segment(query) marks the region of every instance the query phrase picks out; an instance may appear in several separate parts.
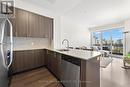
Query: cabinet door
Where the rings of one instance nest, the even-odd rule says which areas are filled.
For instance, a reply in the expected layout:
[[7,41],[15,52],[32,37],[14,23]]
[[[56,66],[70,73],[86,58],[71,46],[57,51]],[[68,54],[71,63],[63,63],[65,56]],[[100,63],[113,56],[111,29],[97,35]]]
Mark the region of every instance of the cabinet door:
[[53,71],[52,68],[52,64],[53,60],[52,62],[53,56],[53,52],[52,51],[48,51],[48,65],[47,63],[49,70]]
[[28,37],[38,37],[39,35],[39,31],[40,33],[39,28],[39,16],[30,12],[29,15],[29,19],[28,20],[29,24],[28,31]]
[[13,62],[11,67],[14,74],[15,73],[20,72],[26,70],[30,67],[30,61],[28,60],[31,60],[31,57],[28,57],[27,53],[23,51],[18,51],[20,52],[14,52],[13,55]]
[[20,72],[32,69],[45,65],[44,60],[45,56],[44,58],[45,51],[43,50],[27,50],[25,51],[14,51],[14,54],[12,66],[11,66],[13,73],[17,73]]
[[28,12],[24,10],[18,9],[16,9],[15,12],[15,27],[16,31],[15,32],[15,36],[20,37],[27,37],[28,23]]
[[46,64],[48,69],[52,71],[53,71],[52,69],[53,65],[52,67],[53,63],[52,65],[53,61],[53,51],[47,50],[46,53]]
[[30,12],[29,15],[29,26],[28,33],[28,37],[36,37],[45,38],[46,36],[46,32],[45,28],[44,28],[46,24],[45,23],[46,20],[45,17],[40,15],[34,14]]
[[46,51],[45,63],[48,69],[50,68],[50,52],[51,51],[47,50]]
[[44,17],[44,25],[45,33],[45,37],[48,38],[52,39],[53,37],[53,19],[46,17]]
[[47,50],[46,64],[48,69],[56,76],[58,77],[56,78],[60,78],[60,68],[61,58],[61,54],[57,53],[56,52]]
[[61,64],[62,54],[58,53],[57,52],[58,63],[58,67],[57,76],[60,80],[61,74]]
[[58,77],[56,78],[60,78],[60,68],[61,58],[61,54],[54,52],[54,56],[52,65],[53,71],[55,75],[56,76]]
[[35,63],[35,67],[39,67],[44,65],[45,64],[44,61],[45,55],[45,51],[41,49],[42,50],[34,50],[34,57]]
[[43,38],[41,37],[46,38],[45,35],[46,34],[44,26],[45,26],[44,21],[45,21],[45,17],[44,16],[40,16],[39,14],[38,19],[39,27],[38,25],[39,32],[38,37],[39,37]]
[[50,58],[51,64],[51,71],[54,73],[52,74],[56,74],[57,65],[56,64],[57,62],[56,57],[56,53],[52,51],[51,54],[51,60]]

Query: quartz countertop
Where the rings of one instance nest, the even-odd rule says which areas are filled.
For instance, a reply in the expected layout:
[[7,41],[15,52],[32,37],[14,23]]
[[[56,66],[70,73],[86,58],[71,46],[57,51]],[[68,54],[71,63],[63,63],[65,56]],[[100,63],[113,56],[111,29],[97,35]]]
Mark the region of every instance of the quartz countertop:
[[96,51],[92,51],[82,50],[78,50],[74,49],[67,51],[59,51],[55,49],[47,49],[53,51],[66,55],[70,56],[81,59],[86,60],[87,60],[101,56],[101,53]]
[[81,59],[85,60],[89,60],[89,59],[97,57],[101,55],[101,53],[96,51],[80,50],[72,49],[71,49],[68,51],[59,51],[59,49],[51,49],[44,47],[36,47],[38,46],[34,47],[35,46],[31,47],[24,47],[14,48],[13,51],[17,51],[28,50],[32,50],[41,49],[45,49],[53,51],[66,55],[70,56]]
[[28,50],[32,50],[43,49],[47,49],[47,47],[19,47],[17,48],[13,48],[13,51],[21,51]]

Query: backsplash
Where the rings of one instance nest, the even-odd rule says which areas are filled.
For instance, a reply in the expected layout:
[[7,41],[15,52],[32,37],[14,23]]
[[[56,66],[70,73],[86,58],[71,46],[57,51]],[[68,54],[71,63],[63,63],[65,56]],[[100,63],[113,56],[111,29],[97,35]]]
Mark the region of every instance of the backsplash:
[[14,37],[13,40],[13,49],[16,50],[23,50],[36,49],[49,48],[51,47],[50,42],[48,38],[37,38],[23,37]]

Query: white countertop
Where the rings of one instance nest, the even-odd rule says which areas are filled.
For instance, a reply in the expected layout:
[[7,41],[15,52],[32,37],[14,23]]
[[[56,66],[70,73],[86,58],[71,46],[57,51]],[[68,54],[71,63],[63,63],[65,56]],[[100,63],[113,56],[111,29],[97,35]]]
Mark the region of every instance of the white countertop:
[[77,50],[73,49],[75,50],[65,51],[60,51],[52,49],[47,49],[49,50],[57,52],[63,54],[77,58],[83,59],[84,60],[88,60],[92,58],[95,58],[101,55],[101,53],[96,51],[92,51],[82,50]]
[[48,49],[45,47],[21,47],[17,48],[13,48],[13,51],[20,51],[31,50],[44,49]]
[[67,51],[59,51],[55,49],[50,49],[46,48],[42,47],[44,48],[38,47],[40,48],[36,47],[32,47],[34,48],[23,48],[19,49],[21,48],[17,49],[13,49],[13,51],[17,51],[28,50],[43,49],[47,49],[53,51],[63,54],[77,58],[85,60],[88,60],[92,58],[95,58],[101,55],[101,53],[96,51],[92,51],[82,50],[77,50],[75,49]]

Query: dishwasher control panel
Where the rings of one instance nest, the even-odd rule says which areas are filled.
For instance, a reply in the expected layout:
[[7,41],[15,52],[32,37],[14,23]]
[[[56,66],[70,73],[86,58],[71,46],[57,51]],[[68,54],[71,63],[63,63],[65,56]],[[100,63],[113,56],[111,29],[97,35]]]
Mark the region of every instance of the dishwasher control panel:
[[76,65],[80,66],[81,64],[81,60],[77,58],[74,58],[70,56],[66,55],[62,55],[62,59]]

